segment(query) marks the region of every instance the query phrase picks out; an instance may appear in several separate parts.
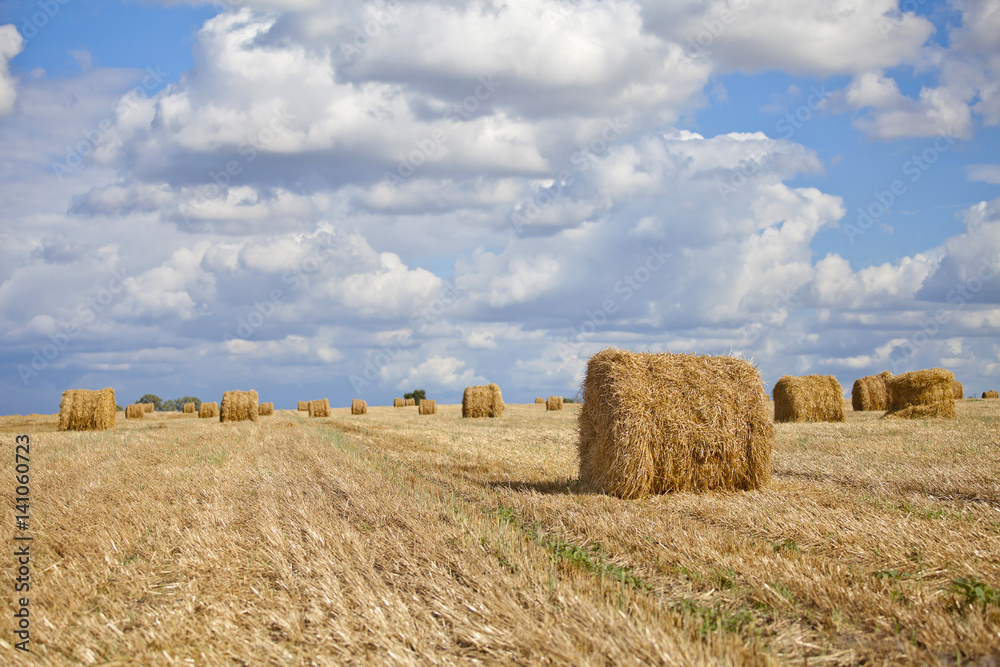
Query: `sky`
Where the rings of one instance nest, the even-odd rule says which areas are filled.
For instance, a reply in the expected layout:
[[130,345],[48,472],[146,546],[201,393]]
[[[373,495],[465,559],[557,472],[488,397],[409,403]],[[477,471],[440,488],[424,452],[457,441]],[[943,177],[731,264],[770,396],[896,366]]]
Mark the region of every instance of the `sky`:
[[588,357],[607,346],[658,352],[738,355],[754,361],[768,390],[782,375],[835,374],[846,392],[861,375],[939,367],[951,369],[972,395],[1000,384],[1000,0],[721,0],[670,2],[659,0],[412,0],[327,3],[320,0],[145,1],[17,0],[0,3],[0,414],[53,413],[64,389],[114,387],[121,406],[145,394],[218,400],[224,390],[253,388],[280,409],[325,396],[337,407],[360,397],[377,406],[418,387],[443,403],[459,402],[465,386],[496,381],[508,403],[578,393]]

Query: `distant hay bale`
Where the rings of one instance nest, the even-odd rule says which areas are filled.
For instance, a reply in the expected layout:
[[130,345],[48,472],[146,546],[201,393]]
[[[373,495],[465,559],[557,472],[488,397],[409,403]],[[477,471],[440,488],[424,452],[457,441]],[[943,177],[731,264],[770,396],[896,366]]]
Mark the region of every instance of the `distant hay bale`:
[[259,397],[255,390],[248,391],[225,391],[221,403],[219,418],[221,422],[252,421],[258,421],[259,403]]
[[143,403],[144,408],[145,412],[154,412],[155,410],[155,404],[151,403]]
[[842,387],[833,375],[808,375],[806,376],[784,376],[778,380],[773,391],[774,403],[774,422],[845,422]]
[[956,418],[953,395],[954,376],[951,372],[943,369],[930,369],[905,373],[891,379],[887,384],[889,392],[889,405],[884,417],[895,418]]
[[545,404],[546,402],[546,400],[540,397],[536,397],[535,402],[535,404]]
[[855,381],[852,390],[852,407],[854,411],[885,411],[888,406],[888,393],[886,384],[893,376],[889,371],[885,371],[880,374],[862,377]]
[[492,383],[488,385],[472,386],[466,388],[463,395],[462,410],[462,418],[482,418],[486,417],[495,418],[502,416],[504,408],[501,391],[498,385]]
[[313,400],[308,402],[308,415],[310,418],[315,417],[330,417],[330,408],[328,399],[324,398],[324,399]]
[[990,390],[982,393],[982,399],[995,399],[1000,398],[1000,393],[996,390]]
[[298,404],[297,411],[307,411],[308,409],[308,401],[298,401]]
[[414,398],[406,398],[408,399],[404,399],[404,405],[407,406],[411,406],[416,405],[415,400]]
[[600,352],[589,359],[583,385],[583,401],[578,420],[579,428],[578,451],[582,486],[623,498],[638,498],[667,492],[711,489],[748,490],[763,487],[770,478],[774,430],[767,396],[756,368],[746,361],[730,357],[686,354],[638,353],[611,348]]
[[550,396],[546,402],[546,411],[563,410],[563,401],[562,397],[556,396]]
[[105,388],[100,390],[68,390],[63,392],[60,405],[59,420],[59,430],[88,431],[110,430],[115,426],[116,406],[114,390],[110,388]]
[[199,418],[214,418],[219,416],[219,404],[215,402],[207,403],[203,401],[200,405],[198,414]]
[[196,408],[194,402],[187,402],[183,404],[183,413],[188,414],[192,414],[196,413]]
[[274,409],[273,402],[269,402],[265,403],[260,403],[259,405],[258,414],[261,416],[273,416]]
[[955,380],[952,386],[954,399],[964,399],[964,387],[960,381]]
[[366,401],[359,399],[353,399],[351,407],[351,415],[363,415],[367,414],[367,405]]
[[436,400],[430,399],[422,399],[419,405],[418,409],[419,415],[432,415],[437,413],[436,406]]
[[405,407],[405,400],[401,398],[394,398],[393,406],[397,408],[401,407]]
[[145,410],[142,404],[131,404],[126,406],[125,413],[126,419],[142,419],[145,415]]

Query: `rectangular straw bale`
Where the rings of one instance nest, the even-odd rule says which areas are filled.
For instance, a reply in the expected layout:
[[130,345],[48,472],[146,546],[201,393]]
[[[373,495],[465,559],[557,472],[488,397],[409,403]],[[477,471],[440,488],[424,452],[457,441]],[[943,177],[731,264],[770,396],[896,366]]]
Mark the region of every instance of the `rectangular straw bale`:
[[436,406],[436,400],[430,399],[422,399],[418,407],[418,411],[420,415],[432,415],[437,413]]
[[1000,398],[1000,393],[996,390],[991,390],[982,392],[982,399],[995,399]]
[[842,387],[833,375],[808,375],[806,376],[782,376],[775,385],[773,392],[774,402],[774,422],[845,422],[843,395]]
[[59,420],[59,430],[90,431],[108,430],[115,426],[116,406],[114,390],[110,388],[106,388],[99,390],[68,390],[63,392],[60,405]]
[[887,385],[889,392],[889,406],[883,417],[894,418],[956,418],[953,394],[954,375],[945,369],[930,369],[905,373],[891,379]]
[[743,490],[760,488],[770,480],[774,430],[767,396],[756,367],[741,359],[703,355],[639,353],[611,348],[599,352],[588,361],[583,387],[583,403],[578,417],[579,431],[578,448],[581,484],[586,488],[625,498],[638,498],[665,492],[714,489]]
[[408,399],[404,399],[404,406],[412,406],[416,404],[414,398],[406,398]]
[[854,411],[885,411],[888,406],[888,392],[886,384],[893,376],[888,370],[876,375],[867,376],[857,379],[852,388],[852,407]]
[[151,403],[143,403],[144,408],[147,413],[156,411],[155,410],[155,404]]
[[405,400],[401,398],[394,398],[393,406],[397,408],[401,407],[405,407]]
[[258,413],[261,416],[273,416],[274,409],[273,402],[268,402],[266,403],[260,403]]
[[256,390],[244,391],[234,391],[225,391],[221,402],[219,418],[221,422],[252,421],[258,421],[259,413],[259,398]]
[[298,401],[298,404],[297,411],[307,411],[308,409],[308,401]]
[[563,410],[563,401],[562,397],[556,396],[550,396],[546,402],[546,411]]
[[126,406],[125,415],[127,419],[142,419],[145,415],[145,410],[142,404],[131,404]]
[[351,414],[354,415],[363,415],[367,414],[367,405],[366,401],[359,399],[352,399]]
[[199,418],[214,418],[219,416],[219,404],[215,402],[206,403],[205,401],[200,404],[198,414]]
[[194,402],[187,402],[183,404],[183,413],[188,414],[192,414],[196,413],[196,408]]
[[330,417],[330,408],[328,399],[324,398],[324,399],[309,401],[308,408],[308,417]]
[[463,395],[462,410],[462,418],[482,418],[486,417],[495,418],[502,416],[504,408],[501,391],[498,385],[492,383],[488,385],[472,386],[466,388]]
[[536,397],[535,402],[535,404],[545,404],[546,402],[546,400],[540,397]]

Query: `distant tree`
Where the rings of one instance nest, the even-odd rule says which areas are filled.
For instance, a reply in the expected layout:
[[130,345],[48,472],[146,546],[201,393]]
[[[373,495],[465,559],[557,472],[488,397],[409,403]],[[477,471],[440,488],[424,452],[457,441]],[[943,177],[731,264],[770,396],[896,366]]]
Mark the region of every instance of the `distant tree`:
[[574,403],[574,399],[572,398],[563,398],[563,402],[566,403]]
[[426,391],[423,389],[418,389],[408,393],[404,393],[404,399],[414,399],[415,405],[419,405],[421,400],[426,399]]
[[176,403],[176,399],[163,400],[160,406],[160,410],[165,412],[170,411],[174,411],[178,410]]
[[154,410],[159,411],[161,408],[162,403],[162,399],[156,395],[150,394],[146,394],[136,401],[136,403],[152,403],[154,406]]
[[122,406],[116,405],[116,411],[124,411],[124,409]]
[[177,406],[176,410],[182,410],[185,403],[193,402],[195,405],[195,410],[196,412],[200,409],[201,401],[199,398],[191,396],[186,396],[174,400]]

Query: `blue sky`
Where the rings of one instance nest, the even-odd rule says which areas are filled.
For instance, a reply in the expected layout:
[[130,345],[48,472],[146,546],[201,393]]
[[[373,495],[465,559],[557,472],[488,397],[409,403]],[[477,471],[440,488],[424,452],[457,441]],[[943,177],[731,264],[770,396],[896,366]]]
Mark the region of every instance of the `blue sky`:
[[[946,366],[975,393],[1000,384],[1000,281],[993,276],[1000,252],[1000,2],[905,2],[733,0],[686,3],[571,0],[360,2],[322,3],[251,0],[229,4],[34,0],[0,5],[0,251],[0,397],[6,413],[53,412],[63,389],[115,387],[122,405],[146,393],[214,399],[227,388],[254,388],[280,408],[323,395],[339,406],[358,396],[378,405],[417,387],[449,403],[469,384],[498,381],[509,403],[576,393],[587,357],[606,346],[753,357],[769,387],[783,374],[834,373],[846,390],[861,374]],[[867,228],[858,227],[859,209],[870,213]]]

